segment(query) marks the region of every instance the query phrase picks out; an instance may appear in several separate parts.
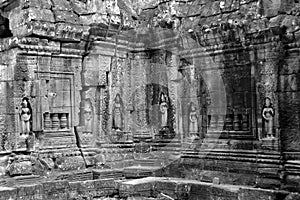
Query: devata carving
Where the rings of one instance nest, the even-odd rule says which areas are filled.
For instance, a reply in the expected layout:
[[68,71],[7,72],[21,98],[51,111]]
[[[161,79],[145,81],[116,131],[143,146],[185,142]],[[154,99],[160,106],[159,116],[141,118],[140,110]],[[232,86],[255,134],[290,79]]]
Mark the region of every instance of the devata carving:
[[113,113],[113,117],[112,128],[116,130],[122,131],[123,129],[123,124],[124,126],[123,120],[124,112],[122,98],[121,100],[120,94],[117,94],[114,101]]
[[109,90],[104,90],[103,95],[103,112],[102,116],[103,114],[102,121],[102,127],[103,135],[107,135],[109,131],[108,130],[109,111]]
[[262,113],[263,121],[263,126],[264,134],[266,134],[266,136],[270,138],[274,137],[273,125],[274,115],[275,117],[275,112],[270,98],[268,97],[265,98],[265,103],[263,107]]
[[192,102],[190,103],[189,114],[189,132],[190,136],[193,135],[197,135],[198,133],[198,117],[197,110],[196,106],[194,102]]
[[168,103],[168,97],[162,92],[160,96],[160,104],[161,120],[161,127],[163,128],[168,126],[168,108],[169,110]]
[[21,127],[21,136],[26,137],[27,137],[31,130],[31,126],[32,112],[31,106],[28,98],[26,97],[25,96],[22,100],[20,111],[20,115]]
[[93,120],[94,122],[93,117],[94,116],[93,107],[91,101],[89,99],[84,101],[84,124],[85,130],[83,131],[91,133],[93,132]]

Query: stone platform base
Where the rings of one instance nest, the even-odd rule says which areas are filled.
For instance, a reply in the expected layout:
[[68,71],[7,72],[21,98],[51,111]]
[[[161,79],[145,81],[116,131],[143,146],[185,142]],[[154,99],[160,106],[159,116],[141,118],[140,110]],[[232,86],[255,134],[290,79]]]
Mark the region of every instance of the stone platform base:
[[68,200],[91,199],[131,199],[129,200],[160,199],[189,200],[210,200],[214,199],[223,200],[283,200],[290,194],[285,191],[265,190],[256,188],[230,185],[208,183],[190,180],[176,178],[156,177],[147,177],[147,178],[128,180],[100,179],[81,181],[62,181],[46,180],[43,182],[25,186],[7,187],[0,187],[0,200],[15,199],[30,199],[41,200],[45,199],[50,200]]

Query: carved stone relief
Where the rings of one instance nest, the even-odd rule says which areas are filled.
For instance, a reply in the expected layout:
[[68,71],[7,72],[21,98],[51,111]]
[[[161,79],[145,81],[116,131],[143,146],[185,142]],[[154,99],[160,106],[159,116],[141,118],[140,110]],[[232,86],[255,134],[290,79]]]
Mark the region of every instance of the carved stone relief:
[[274,121],[275,111],[272,104],[271,99],[268,97],[266,97],[265,100],[262,112],[263,122],[263,131],[264,137],[273,138],[275,134],[274,133]]
[[23,100],[22,101],[20,104],[21,104],[19,108],[19,121],[21,130],[19,132],[20,134],[18,138],[18,148],[21,149],[30,149],[30,147],[33,148],[34,136],[33,132],[32,131],[32,116],[33,114],[31,104],[29,100],[29,98],[25,97],[21,99]]
[[179,92],[181,104],[181,113],[179,117],[181,118],[182,128],[183,134],[184,132],[183,138],[199,137],[201,133],[200,134],[202,119],[200,115],[202,109],[199,105],[198,96],[198,87],[201,88],[202,84],[195,79],[196,75],[195,68],[193,65],[190,65],[185,62],[181,62],[180,71],[182,75],[179,86]]

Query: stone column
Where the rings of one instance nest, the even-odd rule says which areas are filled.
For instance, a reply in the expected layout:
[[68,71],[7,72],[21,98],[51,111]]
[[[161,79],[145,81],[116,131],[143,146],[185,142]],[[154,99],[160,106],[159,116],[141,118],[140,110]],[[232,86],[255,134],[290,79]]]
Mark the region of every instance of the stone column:
[[[276,93],[278,81],[277,77],[278,73],[278,68],[282,57],[281,50],[283,47],[277,36],[270,36],[272,42],[270,42],[266,45],[259,45],[256,50],[257,55],[255,60],[257,67],[256,75],[257,77],[256,87],[257,91],[257,110],[258,130],[259,138],[262,142],[263,149],[267,149],[278,150],[279,146],[278,139],[279,139],[278,126],[279,128],[278,115],[278,98]],[[271,120],[266,120],[265,116],[271,114],[273,112]],[[271,131],[266,131],[268,126],[272,126]],[[266,115],[263,115],[264,112]]]

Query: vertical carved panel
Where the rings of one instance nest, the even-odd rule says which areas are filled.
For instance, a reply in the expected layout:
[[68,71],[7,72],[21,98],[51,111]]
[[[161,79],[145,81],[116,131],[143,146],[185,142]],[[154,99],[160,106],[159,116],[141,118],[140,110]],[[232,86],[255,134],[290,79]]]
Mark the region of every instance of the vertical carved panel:
[[74,83],[75,95],[75,99],[77,100],[74,106],[75,110],[74,119],[74,126],[78,126],[79,124],[79,117],[80,107],[80,103],[77,102],[81,102],[81,96],[80,92],[82,89],[82,80],[81,82],[82,74],[82,60],[78,58],[74,58],[73,60],[72,58],[72,70],[74,73]]
[[109,119],[110,117],[109,110],[110,96],[109,91],[108,89],[104,89],[103,91],[102,108],[102,110],[101,108],[103,114],[102,115],[102,122],[101,127],[102,125],[102,131],[105,138],[109,133],[108,128],[109,130]]
[[259,138],[266,138],[268,134],[267,134],[265,130],[266,122],[262,114],[264,109],[266,105],[266,99],[269,99],[272,104],[272,108],[274,111],[274,115],[272,120],[273,126],[273,136],[278,137],[278,128],[279,124],[278,119],[278,98],[276,94],[278,82],[277,76],[278,72],[278,66],[281,61],[283,54],[282,56],[281,48],[283,48],[281,43],[279,43],[278,47],[275,48],[271,45],[265,46],[264,52],[257,51],[258,57],[256,61],[257,67],[256,75],[258,73],[257,85],[256,83],[257,91],[257,116],[258,123],[259,133]]
[[34,78],[34,70],[38,69],[37,68],[37,56],[25,55],[19,54],[16,59],[17,63],[16,64],[14,78],[14,80],[19,80],[26,81],[33,80]]
[[6,107],[6,103],[7,105],[6,98],[6,84],[5,82],[1,82],[0,85],[0,113],[1,111],[0,120],[0,151],[7,151],[7,144],[6,146],[7,140],[7,136],[5,128],[6,120],[5,121]]

